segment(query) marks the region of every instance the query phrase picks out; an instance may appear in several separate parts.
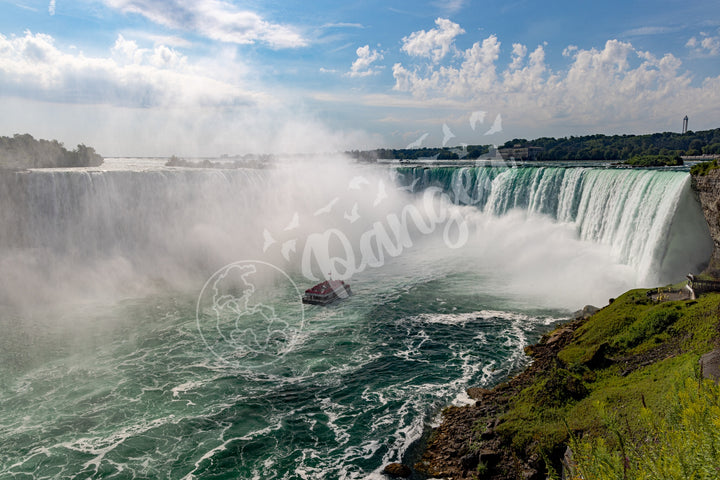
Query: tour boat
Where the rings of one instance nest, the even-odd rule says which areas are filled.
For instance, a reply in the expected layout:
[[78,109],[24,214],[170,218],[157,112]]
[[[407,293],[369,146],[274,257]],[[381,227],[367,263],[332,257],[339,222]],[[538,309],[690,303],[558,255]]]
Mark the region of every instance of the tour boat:
[[349,285],[340,280],[326,280],[306,290],[302,298],[302,302],[306,304],[321,305],[328,305],[340,299],[345,299],[352,295],[352,292]]

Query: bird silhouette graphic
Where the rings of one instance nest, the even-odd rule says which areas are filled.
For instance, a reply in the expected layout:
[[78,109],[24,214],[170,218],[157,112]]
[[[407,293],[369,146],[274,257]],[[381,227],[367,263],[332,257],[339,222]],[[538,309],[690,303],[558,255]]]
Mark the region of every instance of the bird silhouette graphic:
[[264,239],[263,252],[267,251],[268,248],[276,242],[275,240],[267,229],[264,229],[263,234]]
[[290,253],[296,251],[296,239],[292,239],[283,243],[282,247],[281,248],[281,252],[286,261],[289,261]]
[[339,201],[339,197],[337,197],[333,199],[333,200],[323,207],[314,212],[313,216],[317,216],[330,213],[331,212],[334,205]]
[[419,148],[425,140],[429,134],[425,133],[416,140],[405,147],[408,149]]
[[360,217],[358,213],[358,205],[359,204],[355,203],[350,213],[345,212],[343,217],[351,223],[355,223]]
[[362,185],[368,185],[371,183],[365,177],[361,176],[354,176],[350,181],[348,185],[349,190],[350,189],[357,190],[361,190]]
[[299,213],[295,212],[290,222],[284,229],[284,231],[287,231],[295,229],[299,226]]
[[483,124],[484,122],[485,117],[486,113],[487,112],[479,110],[472,112],[472,113],[469,119],[470,127],[471,125],[472,130],[475,130],[478,123]]
[[412,193],[413,192],[415,191],[415,187],[416,185],[420,180],[420,178],[415,178],[410,185],[406,186],[399,187],[396,189],[400,190],[404,190]]
[[372,206],[376,206],[380,204],[384,199],[388,197],[387,192],[386,194],[385,184],[382,180],[378,180],[378,189],[376,198]]
[[491,127],[484,135],[491,135],[502,131],[502,119],[501,114],[498,114],[495,119],[493,124]]
[[455,137],[456,136],[450,129],[447,124],[443,124],[442,131],[443,129],[443,141],[442,145],[444,148],[450,139]]

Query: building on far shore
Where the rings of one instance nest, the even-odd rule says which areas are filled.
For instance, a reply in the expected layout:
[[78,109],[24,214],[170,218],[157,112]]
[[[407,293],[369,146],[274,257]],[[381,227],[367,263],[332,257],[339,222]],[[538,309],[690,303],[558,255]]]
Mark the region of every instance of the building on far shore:
[[535,147],[531,146],[525,147],[516,144],[511,148],[503,148],[497,149],[504,160],[519,160],[523,161],[528,160],[536,160],[538,154],[544,150],[542,147]]

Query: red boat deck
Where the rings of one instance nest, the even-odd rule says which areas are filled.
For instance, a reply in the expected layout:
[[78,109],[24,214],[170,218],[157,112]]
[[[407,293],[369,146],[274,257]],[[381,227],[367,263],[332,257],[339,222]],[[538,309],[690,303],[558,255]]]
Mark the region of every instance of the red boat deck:
[[350,286],[343,281],[339,280],[326,280],[306,290],[302,299],[303,303],[319,305],[327,305],[339,299],[349,297],[352,293]]

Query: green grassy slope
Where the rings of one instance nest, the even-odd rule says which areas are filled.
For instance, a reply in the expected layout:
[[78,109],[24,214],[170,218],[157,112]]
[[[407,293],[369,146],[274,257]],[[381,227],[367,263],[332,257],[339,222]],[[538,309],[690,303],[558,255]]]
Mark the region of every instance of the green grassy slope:
[[573,340],[559,352],[553,367],[546,370],[529,386],[514,398],[497,428],[506,445],[512,448],[522,457],[537,455],[550,459],[557,458],[565,445],[584,437],[584,448],[595,448],[599,440],[610,453],[624,447],[612,425],[622,425],[627,435],[648,427],[642,412],[652,411],[662,418],[677,404],[678,393],[685,388],[685,381],[699,376],[698,358],[716,346],[720,308],[720,294],[709,294],[695,301],[677,301],[656,304],[647,298],[645,290],[634,290],[626,293],[592,317],[574,333]]

